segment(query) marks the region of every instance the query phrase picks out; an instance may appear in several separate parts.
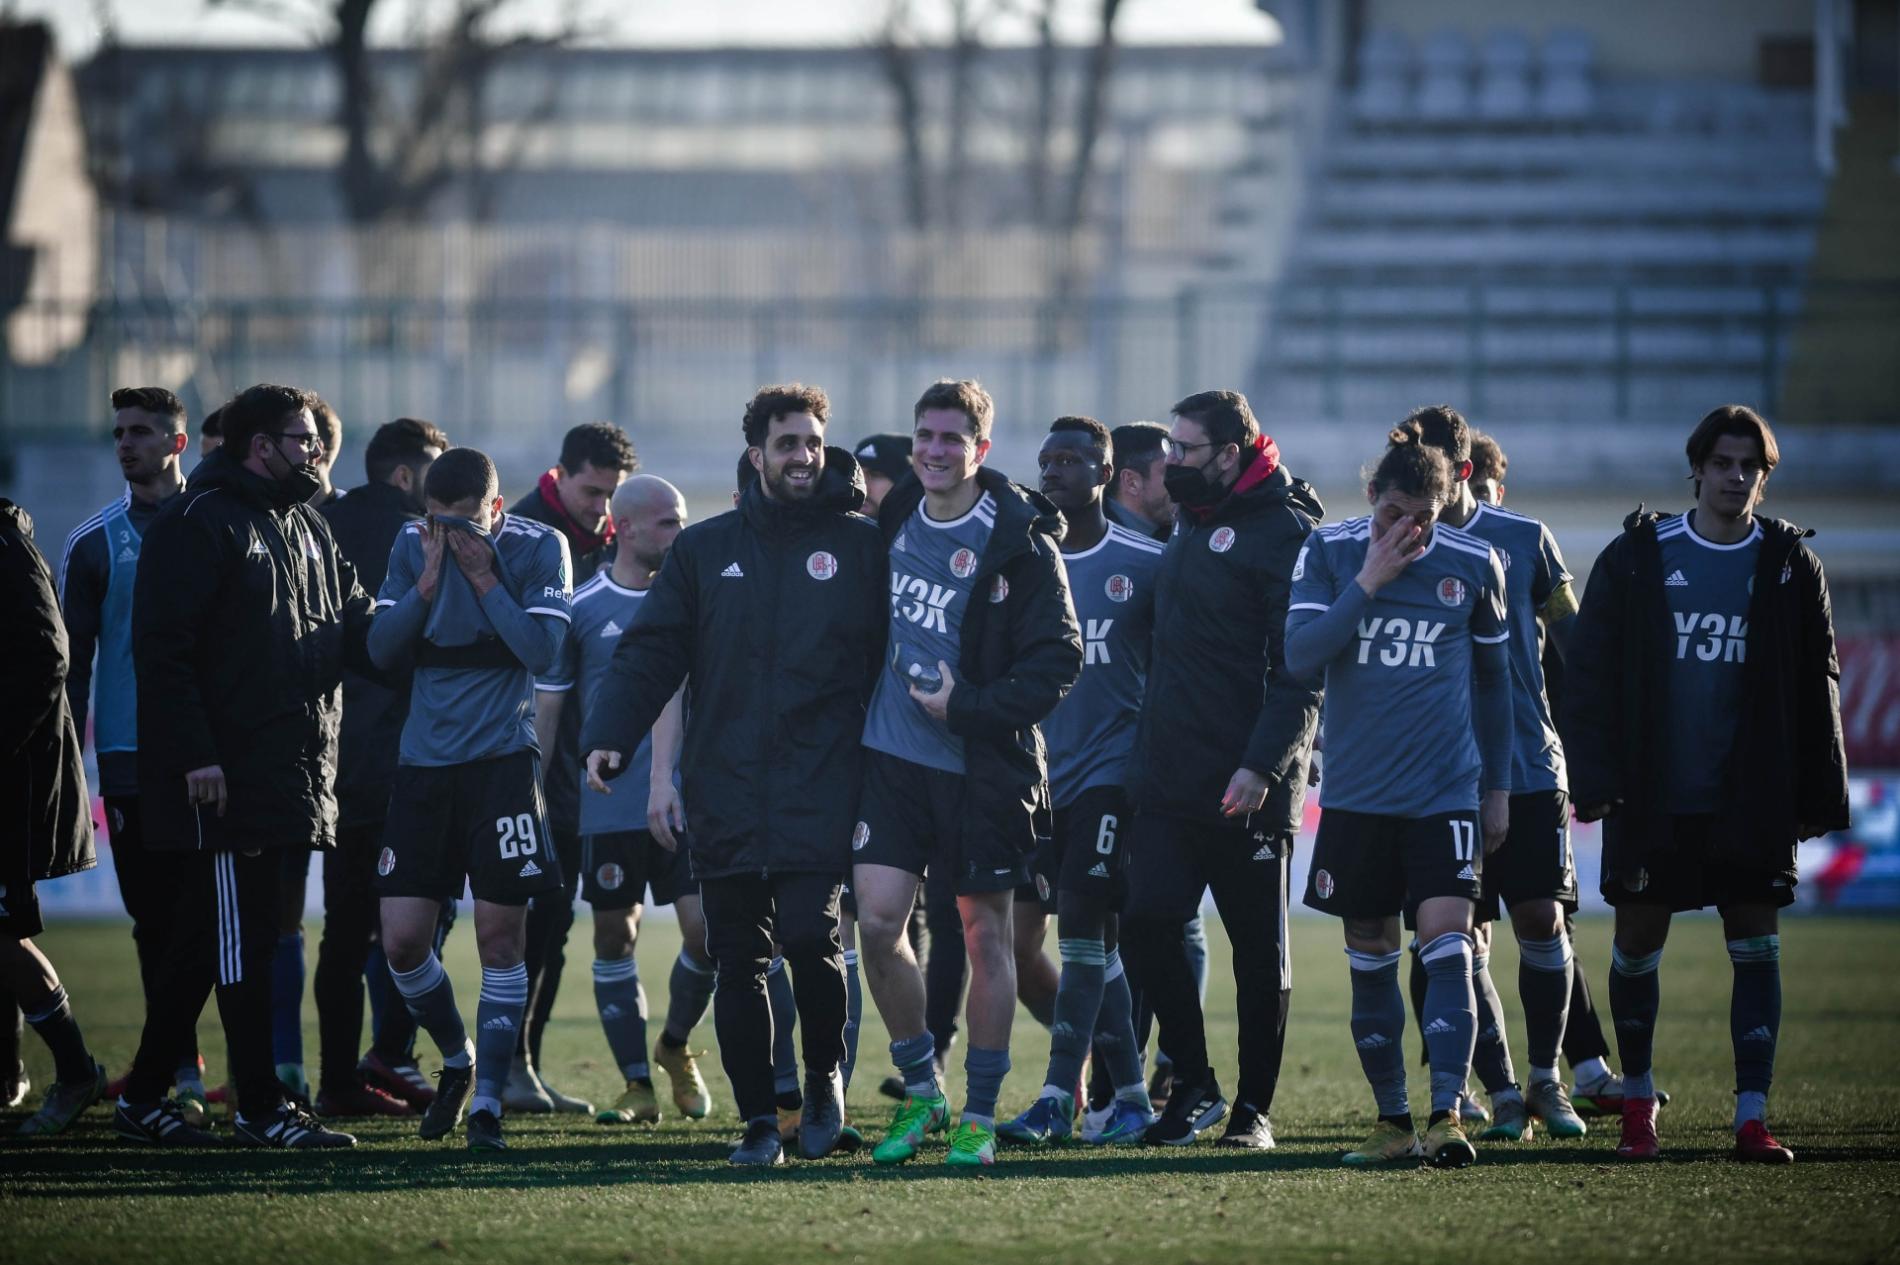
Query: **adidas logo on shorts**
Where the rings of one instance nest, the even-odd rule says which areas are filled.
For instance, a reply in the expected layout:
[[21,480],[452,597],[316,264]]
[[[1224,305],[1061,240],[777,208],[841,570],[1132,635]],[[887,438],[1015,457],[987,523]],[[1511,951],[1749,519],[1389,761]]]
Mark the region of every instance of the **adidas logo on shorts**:
[[524,864],[519,872],[518,877],[525,878],[541,876],[542,870],[529,858]]
[[1271,845],[1264,844],[1252,855],[1252,861],[1266,861],[1274,859]]
[[1466,864],[1456,876],[1457,879],[1464,881],[1475,881],[1477,876],[1470,865]]
[[1092,866],[1088,872],[1088,877],[1106,878],[1110,877],[1109,873],[1104,862],[1097,862]]
[[1454,1032],[1453,1027],[1444,1018],[1438,1018],[1424,1028],[1422,1035],[1429,1037],[1436,1035],[1448,1035]]
[[743,578],[744,572],[736,561],[729,564],[721,573],[721,578]]

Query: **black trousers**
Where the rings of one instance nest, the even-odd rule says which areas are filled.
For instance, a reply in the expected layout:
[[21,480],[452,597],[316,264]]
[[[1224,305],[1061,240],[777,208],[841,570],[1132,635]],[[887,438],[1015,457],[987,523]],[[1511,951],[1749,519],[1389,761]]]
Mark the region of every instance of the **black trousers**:
[[[104,797],[109,836],[117,882],[124,907],[131,918],[145,1004],[149,1012],[172,931],[181,873],[175,853],[150,851],[144,845],[138,796],[114,796]],[[195,1030],[175,1056],[175,1067],[195,1062],[198,1052]]]
[[320,1054],[319,1087],[338,1091],[355,1083],[362,1032],[364,966],[379,929],[379,901],[372,887],[383,834],[383,822],[339,828],[337,848],[323,855],[324,920],[312,986],[319,1020]]
[[544,1034],[553,1010],[565,961],[565,943],[575,920],[574,909],[582,865],[582,843],[578,829],[550,825],[564,881],[563,889],[532,898],[528,906],[524,960],[530,982],[526,1019],[517,1047],[517,1055],[527,1055],[538,1068]]
[[961,920],[953,882],[947,876],[941,880],[928,875],[923,885],[928,948],[924,963],[926,991],[926,1030],[932,1035],[938,1063],[946,1063],[958,1031],[958,1017],[962,1012],[967,975],[967,957]]
[[1185,952],[1184,927],[1198,908],[1203,890],[1210,888],[1232,947],[1240,1062],[1235,1100],[1264,1113],[1270,1110],[1281,1068],[1291,977],[1287,929],[1287,893],[1292,840],[1242,829],[1160,818],[1136,818],[1130,843],[1127,900],[1122,919],[1122,955],[1128,973],[1159,1026],[1158,1043],[1172,1058],[1177,1084],[1197,1080],[1209,1070],[1205,1028],[1199,993]]
[[700,891],[707,928],[708,949],[719,971],[714,998],[715,1024],[722,1060],[742,1121],[773,1116],[776,1109],[773,1067],[774,1028],[766,990],[766,975],[776,941],[791,972],[807,1081],[822,1081],[841,1063],[845,1050],[847,987],[838,925],[840,881],[831,875],[784,874],[765,877],[747,876],[701,880]]
[[131,1102],[146,1103],[161,1099],[173,1081],[178,1051],[194,1044],[196,1024],[209,994],[215,989],[230,1057],[230,1071],[241,1113],[253,1120],[274,1110],[282,1102],[282,1088],[275,1075],[272,1040],[271,961],[276,946],[283,864],[281,849],[245,854],[220,851],[175,851],[161,854],[178,875],[170,934],[148,1004],[143,1033],[124,1096]]

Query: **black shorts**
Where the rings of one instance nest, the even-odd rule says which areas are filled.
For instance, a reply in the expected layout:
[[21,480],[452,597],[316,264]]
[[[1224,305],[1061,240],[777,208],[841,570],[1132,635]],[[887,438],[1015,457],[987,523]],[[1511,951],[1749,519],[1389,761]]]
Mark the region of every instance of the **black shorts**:
[[1370,814],[1335,808],[1323,810],[1303,904],[1340,918],[1382,918],[1401,914],[1407,908],[1437,897],[1457,897],[1477,903],[1482,894],[1483,844],[1476,808],[1415,818]]
[[1511,795],[1509,802],[1510,823],[1507,838],[1498,850],[1485,858],[1482,873],[1484,891],[1477,912],[1479,922],[1501,919],[1504,911],[1528,900],[1555,900],[1567,912],[1575,913],[1580,897],[1570,839],[1569,800],[1563,789]]
[[696,885],[691,883],[684,839],[677,850],[669,852],[646,829],[583,836],[581,843],[581,896],[596,910],[625,910],[642,903],[650,885],[652,905],[671,905],[680,895],[696,893]]
[[1787,907],[1793,903],[1797,879],[1793,873],[1745,868],[1712,855],[1714,816],[1708,815],[1666,817],[1671,838],[1651,842],[1650,846],[1627,849],[1647,858],[1643,865],[1618,874],[1611,871],[1607,858],[1599,890],[1607,903],[1616,908],[1623,905],[1663,907],[1679,913],[1713,906],[1719,910],[1741,906]]
[[11,881],[0,884],[0,939],[25,940],[39,935],[45,930],[35,883]]
[[963,895],[1008,891],[1030,881],[1029,858],[1004,841],[969,829],[972,815],[965,776],[923,766],[876,750],[866,750],[857,823],[852,836],[852,864],[883,865],[921,876],[930,873],[953,875],[956,894]]
[[[1048,912],[1055,912],[1057,895],[1061,892],[1084,897],[1099,903],[1108,912],[1118,911],[1122,902],[1127,853],[1125,831],[1133,820],[1126,793],[1120,786],[1106,785],[1086,789],[1068,806],[1053,811],[1053,833],[1032,860],[1034,897],[1040,900]],[[1018,888],[1019,900],[1025,889]]]
[[378,895],[453,900],[460,897],[465,881],[476,899],[498,904],[523,905],[536,895],[563,888],[562,868],[547,825],[537,754],[526,749],[503,756],[459,765],[433,767],[399,766],[396,770],[377,871]]

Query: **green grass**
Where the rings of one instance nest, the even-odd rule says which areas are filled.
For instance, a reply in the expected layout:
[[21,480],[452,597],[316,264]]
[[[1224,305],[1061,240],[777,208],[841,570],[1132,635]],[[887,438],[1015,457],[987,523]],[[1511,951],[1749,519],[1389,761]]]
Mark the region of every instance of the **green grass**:
[[[1482,1148],[1478,1166],[1464,1171],[1345,1172],[1335,1157],[1367,1127],[1370,1101],[1347,1035],[1345,965],[1331,921],[1295,919],[1296,986],[1284,1073],[1273,1115],[1281,1147],[1267,1156],[1197,1148],[1006,1154],[988,1177],[945,1176],[938,1148],[902,1171],[877,1170],[864,1158],[793,1164],[772,1174],[735,1174],[723,1162],[736,1128],[723,1078],[708,1061],[719,1108],[708,1122],[610,1130],[586,1121],[509,1121],[515,1149],[503,1159],[471,1159],[457,1140],[423,1145],[401,1127],[365,1125],[358,1150],[341,1154],[157,1153],[116,1142],[100,1109],[50,1145],[0,1141],[0,1262],[343,1261],[620,1262],[863,1260],[1073,1261],[1426,1260],[1533,1254],[1558,1260],[1900,1260],[1900,1015],[1900,921],[1806,920],[1788,924],[1784,1017],[1773,1124],[1799,1157],[1790,1170],[1728,1162],[1731,1067],[1727,1018],[1729,969],[1713,918],[1682,918],[1664,964],[1658,1078],[1676,1099],[1662,1115],[1665,1162],[1630,1168],[1608,1158],[1614,1136]],[[125,928],[91,924],[57,926],[40,941],[58,965],[97,1054],[119,1071],[138,1037],[137,973]],[[550,1078],[565,1089],[609,1101],[618,1087],[592,1009],[582,922],[547,1047]],[[882,1027],[867,1013],[855,1110],[875,1140],[886,1113],[874,1085],[886,1071]],[[1209,1032],[1217,1066],[1231,1070],[1235,1045],[1224,939],[1215,934]],[[1020,1109],[1039,1084],[1047,1037],[1022,1016],[1003,1110]],[[676,941],[669,923],[649,927],[639,955],[656,1013]],[[1514,948],[1503,943],[1493,956],[1523,1062]],[[460,929],[448,963],[467,1005],[476,995],[472,937]],[[1599,982],[1608,964],[1607,923],[1586,919],[1580,949]],[[29,1067],[37,1085],[50,1074],[43,1048],[28,1036]],[[210,1055],[221,1049],[212,1008],[201,1030]]]

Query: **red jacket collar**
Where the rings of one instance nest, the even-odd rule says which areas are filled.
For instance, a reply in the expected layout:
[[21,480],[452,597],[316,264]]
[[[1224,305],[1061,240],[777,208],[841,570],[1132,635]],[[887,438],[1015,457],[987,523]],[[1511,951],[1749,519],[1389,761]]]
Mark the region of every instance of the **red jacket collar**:
[[1271,437],[1261,434],[1252,446],[1253,456],[1251,462],[1225,496],[1205,507],[1185,507],[1200,520],[1205,522],[1232,497],[1241,495],[1262,483],[1276,471],[1279,465],[1279,450]]
[[570,516],[561,501],[556,483],[556,468],[550,468],[540,478],[537,491],[553,516],[553,521],[569,539],[572,555],[582,557],[597,551],[613,540],[614,533],[612,517],[608,517],[604,532],[596,533],[581,528]]

